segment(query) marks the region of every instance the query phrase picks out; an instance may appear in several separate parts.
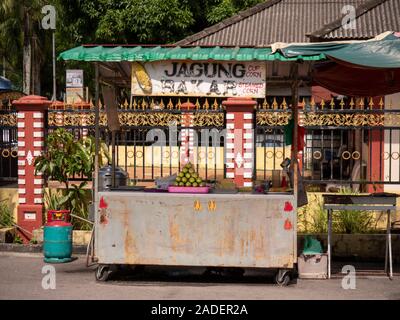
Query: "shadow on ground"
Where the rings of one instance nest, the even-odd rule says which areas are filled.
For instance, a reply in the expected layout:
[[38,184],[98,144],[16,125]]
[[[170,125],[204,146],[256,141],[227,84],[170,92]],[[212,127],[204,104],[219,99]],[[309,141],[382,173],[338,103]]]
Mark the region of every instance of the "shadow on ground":
[[[277,270],[258,270],[234,268],[211,268],[189,267],[169,267],[147,266],[132,267],[128,266],[122,266],[111,274],[106,283],[112,284],[118,284],[129,285],[134,283],[136,285],[140,284],[145,285],[156,282],[161,285],[165,282],[165,285],[172,283],[180,286],[191,285],[194,283],[206,286],[218,284],[243,284],[256,285],[275,284],[274,279]],[[296,275],[293,273],[291,284],[296,283]]]

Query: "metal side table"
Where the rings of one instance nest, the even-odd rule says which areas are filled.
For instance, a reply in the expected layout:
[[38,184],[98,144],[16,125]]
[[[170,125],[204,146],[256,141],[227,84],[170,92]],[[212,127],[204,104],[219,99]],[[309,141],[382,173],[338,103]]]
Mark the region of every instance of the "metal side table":
[[375,193],[377,194],[363,195],[351,195],[327,194],[323,195],[324,205],[324,209],[328,209],[328,240],[327,238],[328,246],[327,250],[328,256],[328,279],[331,279],[331,248],[332,226],[332,214],[334,210],[353,210],[386,211],[387,215],[386,247],[385,252],[385,271],[391,280],[393,276],[392,254],[391,233],[391,212],[396,210],[396,199],[399,195],[384,193]]

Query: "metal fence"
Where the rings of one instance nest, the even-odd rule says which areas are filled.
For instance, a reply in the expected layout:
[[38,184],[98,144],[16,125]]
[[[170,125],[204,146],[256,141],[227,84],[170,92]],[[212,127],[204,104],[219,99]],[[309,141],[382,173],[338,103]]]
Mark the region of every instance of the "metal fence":
[[302,174],[308,183],[316,184],[341,185],[352,185],[361,191],[371,191],[384,184],[399,184],[400,180],[399,142],[400,130],[400,110],[393,110],[389,102],[385,107],[383,99],[363,98],[351,99],[332,100],[328,102],[303,101],[300,124],[306,128],[305,139],[305,147],[302,157]]
[[10,101],[0,101],[0,183],[11,182],[17,181],[17,172],[18,156],[17,143],[18,145],[17,136],[17,115],[15,110],[14,110]]
[[[400,184],[400,110],[393,110],[390,102],[385,106],[383,98],[344,98],[327,101],[322,100],[317,103],[312,99],[303,98],[299,104],[299,135],[300,167],[304,182],[309,185],[320,185],[323,192],[331,187],[353,186],[353,190],[364,191],[381,190],[383,184]],[[288,97],[266,99],[257,105],[255,130],[256,146],[255,179],[270,179],[274,174],[279,176],[280,165],[286,157],[291,157],[291,112],[287,102]]]
[[259,102],[256,109],[255,126],[254,135],[255,133],[255,151],[254,149],[255,158],[254,178],[257,180],[271,180],[280,179],[282,168],[280,164],[287,158],[291,158],[291,148],[288,141],[284,138],[292,117],[292,111],[287,102],[287,97],[275,98],[277,97],[269,97],[264,100]]
[[[361,190],[369,191],[384,184],[400,184],[400,110],[393,110],[390,104],[384,105],[383,99],[355,98],[316,102],[312,99],[302,98],[300,103],[299,120],[301,136],[305,146],[300,146],[300,166],[303,179],[308,185],[319,185],[323,189],[329,185],[341,186],[352,185]],[[200,175],[208,181],[217,180],[225,177],[224,133],[225,123],[225,113],[220,99],[205,99],[190,98],[185,100],[160,98],[136,98],[131,101],[125,101],[118,107],[118,114],[121,130],[116,136],[115,156],[117,165],[127,171],[131,179],[142,181],[152,181],[158,177],[168,176],[176,172],[181,165],[182,143],[180,136],[183,132],[191,131],[197,142],[192,150],[195,166]],[[253,180],[273,179],[281,175],[281,164],[285,158],[291,158],[291,135],[292,111],[288,102],[291,97],[268,97],[258,101],[254,111],[254,153],[255,157]],[[93,104],[77,106],[59,104],[49,107],[47,118],[49,131],[62,127],[74,133],[77,139],[89,135],[94,135],[94,113]],[[0,180],[17,180],[17,142],[16,113],[9,104],[0,109]],[[101,137],[111,151],[111,134],[107,128],[107,117],[104,105],[100,105],[100,126]],[[192,124],[188,125],[183,121],[186,110],[181,106],[189,100],[195,105]],[[86,177],[73,177],[79,180]]]
[[[191,112],[193,116],[193,122],[188,127],[184,122],[184,115],[189,112],[182,107],[183,102],[179,99],[142,99],[135,99],[130,103],[126,102],[119,104],[118,113],[121,130],[116,134],[115,153],[116,164],[127,172],[130,178],[139,181],[153,181],[158,177],[165,177],[171,175],[179,170],[181,164],[182,144],[182,133],[189,130],[195,141],[191,156],[199,175],[208,181],[216,180],[225,176],[224,143],[223,129],[225,128],[225,117],[220,100],[198,99],[190,99],[195,106]],[[75,137],[78,139],[86,135],[94,135],[94,114],[93,103],[85,108],[76,109],[68,105],[53,107],[48,112],[48,131],[62,127],[74,133]],[[108,146],[109,153],[112,154],[111,144],[112,138],[107,126],[107,117],[105,107],[100,103],[100,133],[102,141]],[[82,177],[73,177],[77,179],[82,179]]]

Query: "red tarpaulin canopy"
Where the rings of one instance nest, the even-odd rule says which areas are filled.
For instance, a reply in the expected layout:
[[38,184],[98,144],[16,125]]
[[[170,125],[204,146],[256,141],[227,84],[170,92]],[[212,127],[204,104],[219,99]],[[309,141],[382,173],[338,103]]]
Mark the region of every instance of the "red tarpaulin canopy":
[[326,62],[315,66],[313,73],[313,79],[316,84],[338,93],[349,96],[373,96],[393,94],[393,93],[400,92],[400,69],[380,69],[362,68],[357,65],[352,65],[344,63],[332,62]]
[[346,41],[302,44],[286,44],[278,43],[273,45],[273,51],[280,51],[285,57],[289,58],[293,56],[303,56],[319,54],[323,54],[330,60],[323,62],[316,62],[313,69],[313,78],[316,85],[320,85],[332,91],[349,96],[370,96],[385,95],[400,92],[400,33],[390,32],[386,32],[373,39],[365,41]]

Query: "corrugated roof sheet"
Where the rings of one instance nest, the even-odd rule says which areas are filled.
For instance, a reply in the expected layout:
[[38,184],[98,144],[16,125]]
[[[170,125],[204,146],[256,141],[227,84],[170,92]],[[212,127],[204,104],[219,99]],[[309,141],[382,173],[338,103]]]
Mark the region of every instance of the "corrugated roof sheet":
[[[275,42],[311,42],[309,35],[321,31],[315,39],[324,39],[328,40],[339,39],[365,39],[372,38],[385,31],[399,31],[400,0],[269,0],[223,21],[196,34],[188,37],[176,43],[178,45],[215,45],[238,46],[267,46]],[[357,28],[354,30],[341,28],[341,21],[344,16],[342,10],[345,5],[351,5],[357,8],[364,6],[372,8],[358,17],[356,21]],[[334,29],[329,28],[333,24]]]
[[355,21],[355,29],[345,29],[340,26],[334,27],[323,35],[320,38],[329,40],[334,39],[367,39],[375,37],[378,34],[387,31],[400,31],[400,0],[387,0],[385,1],[376,1],[377,4],[367,11],[359,15]]

